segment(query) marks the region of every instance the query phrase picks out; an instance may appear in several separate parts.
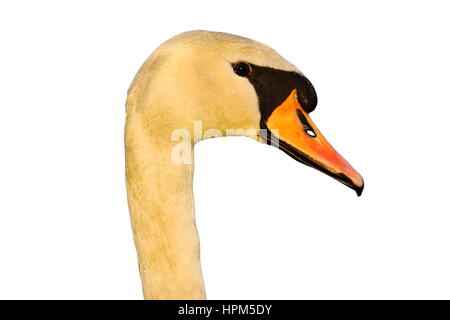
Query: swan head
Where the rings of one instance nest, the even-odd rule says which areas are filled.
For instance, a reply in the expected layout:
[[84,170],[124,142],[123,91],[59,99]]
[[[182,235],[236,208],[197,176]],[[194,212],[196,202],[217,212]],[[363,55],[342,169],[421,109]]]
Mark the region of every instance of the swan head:
[[127,113],[139,113],[143,115],[151,128],[157,131],[160,138],[173,139],[173,132],[181,129],[189,133],[193,143],[206,138],[229,135],[243,135],[277,147],[293,158],[332,177],[356,191],[357,195],[361,195],[364,185],[363,178],[328,142],[312,121],[309,114],[314,110],[317,104],[317,97],[313,86],[303,73],[268,46],[253,40],[225,33],[205,31],[190,31],[178,35],[164,43],[148,58],[139,71],[128,92]]

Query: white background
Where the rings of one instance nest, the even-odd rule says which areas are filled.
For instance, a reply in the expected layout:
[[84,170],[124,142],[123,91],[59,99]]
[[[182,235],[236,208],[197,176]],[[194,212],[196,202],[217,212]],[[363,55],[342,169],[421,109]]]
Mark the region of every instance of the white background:
[[123,132],[126,91],[141,63],[160,43],[178,33],[194,29],[222,31],[249,37],[270,45],[309,76],[318,93],[319,105],[311,117],[329,140],[365,178],[367,188],[359,199],[353,191],[324,175],[296,162],[280,151],[245,138],[223,138],[200,142],[196,147],[195,192],[198,224],[202,248],[202,264],[209,298],[309,298],[450,298],[450,212],[448,203],[450,98],[449,93],[450,56],[448,6],[445,1],[328,1],[277,1],[264,2],[168,1],[13,1],[0,3],[0,147],[0,298],[33,298],[142,299],[136,257],[129,221],[124,180]]

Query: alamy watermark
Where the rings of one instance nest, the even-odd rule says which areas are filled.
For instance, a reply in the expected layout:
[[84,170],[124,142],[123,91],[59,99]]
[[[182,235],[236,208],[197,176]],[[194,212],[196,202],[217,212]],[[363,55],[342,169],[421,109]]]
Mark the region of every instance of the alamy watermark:
[[274,146],[278,148],[278,137],[279,135],[278,130],[273,130],[261,129],[257,130],[255,129],[238,129],[234,128],[226,129],[223,135],[223,130],[211,128],[206,130],[203,133],[203,124],[201,120],[196,120],[193,124],[193,137],[190,131],[184,128],[174,129],[171,135],[171,140],[178,142],[172,149],[171,156],[172,162],[175,164],[192,164],[192,145],[199,141],[211,138],[226,136],[241,136],[256,137],[260,142]]

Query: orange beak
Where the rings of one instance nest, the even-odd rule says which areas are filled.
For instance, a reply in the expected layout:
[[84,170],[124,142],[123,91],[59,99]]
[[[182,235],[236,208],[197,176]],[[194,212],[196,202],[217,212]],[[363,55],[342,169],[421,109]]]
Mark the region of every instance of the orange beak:
[[297,98],[297,91],[295,88],[289,96],[281,105],[274,109],[266,123],[267,128],[271,133],[271,138],[272,144],[278,147],[295,159],[328,175],[355,190],[359,197],[362,193],[364,186],[363,178],[329,143],[311,120],[307,112],[304,111]]

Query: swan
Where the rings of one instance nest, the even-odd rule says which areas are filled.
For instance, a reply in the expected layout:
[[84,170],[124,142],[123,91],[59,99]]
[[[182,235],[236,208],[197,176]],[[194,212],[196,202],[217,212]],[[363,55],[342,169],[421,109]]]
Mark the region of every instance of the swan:
[[193,147],[196,142],[217,136],[242,135],[277,147],[298,161],[319,170],[355,190],[359,197],[364,187],[363,178],[346,160],[335,151],[308,116],[316,107],[317,97],[313,86],[303,73],[268,46],[250,39],[225,33],[206,31],[189,31],[173,37],[157,48],[143,64],[129,87],[126,104],[125,147],[127,197],[143,292],[145,299],[206,299],[205,288],[200,265],[199,240],[195,221],[193,189]]

